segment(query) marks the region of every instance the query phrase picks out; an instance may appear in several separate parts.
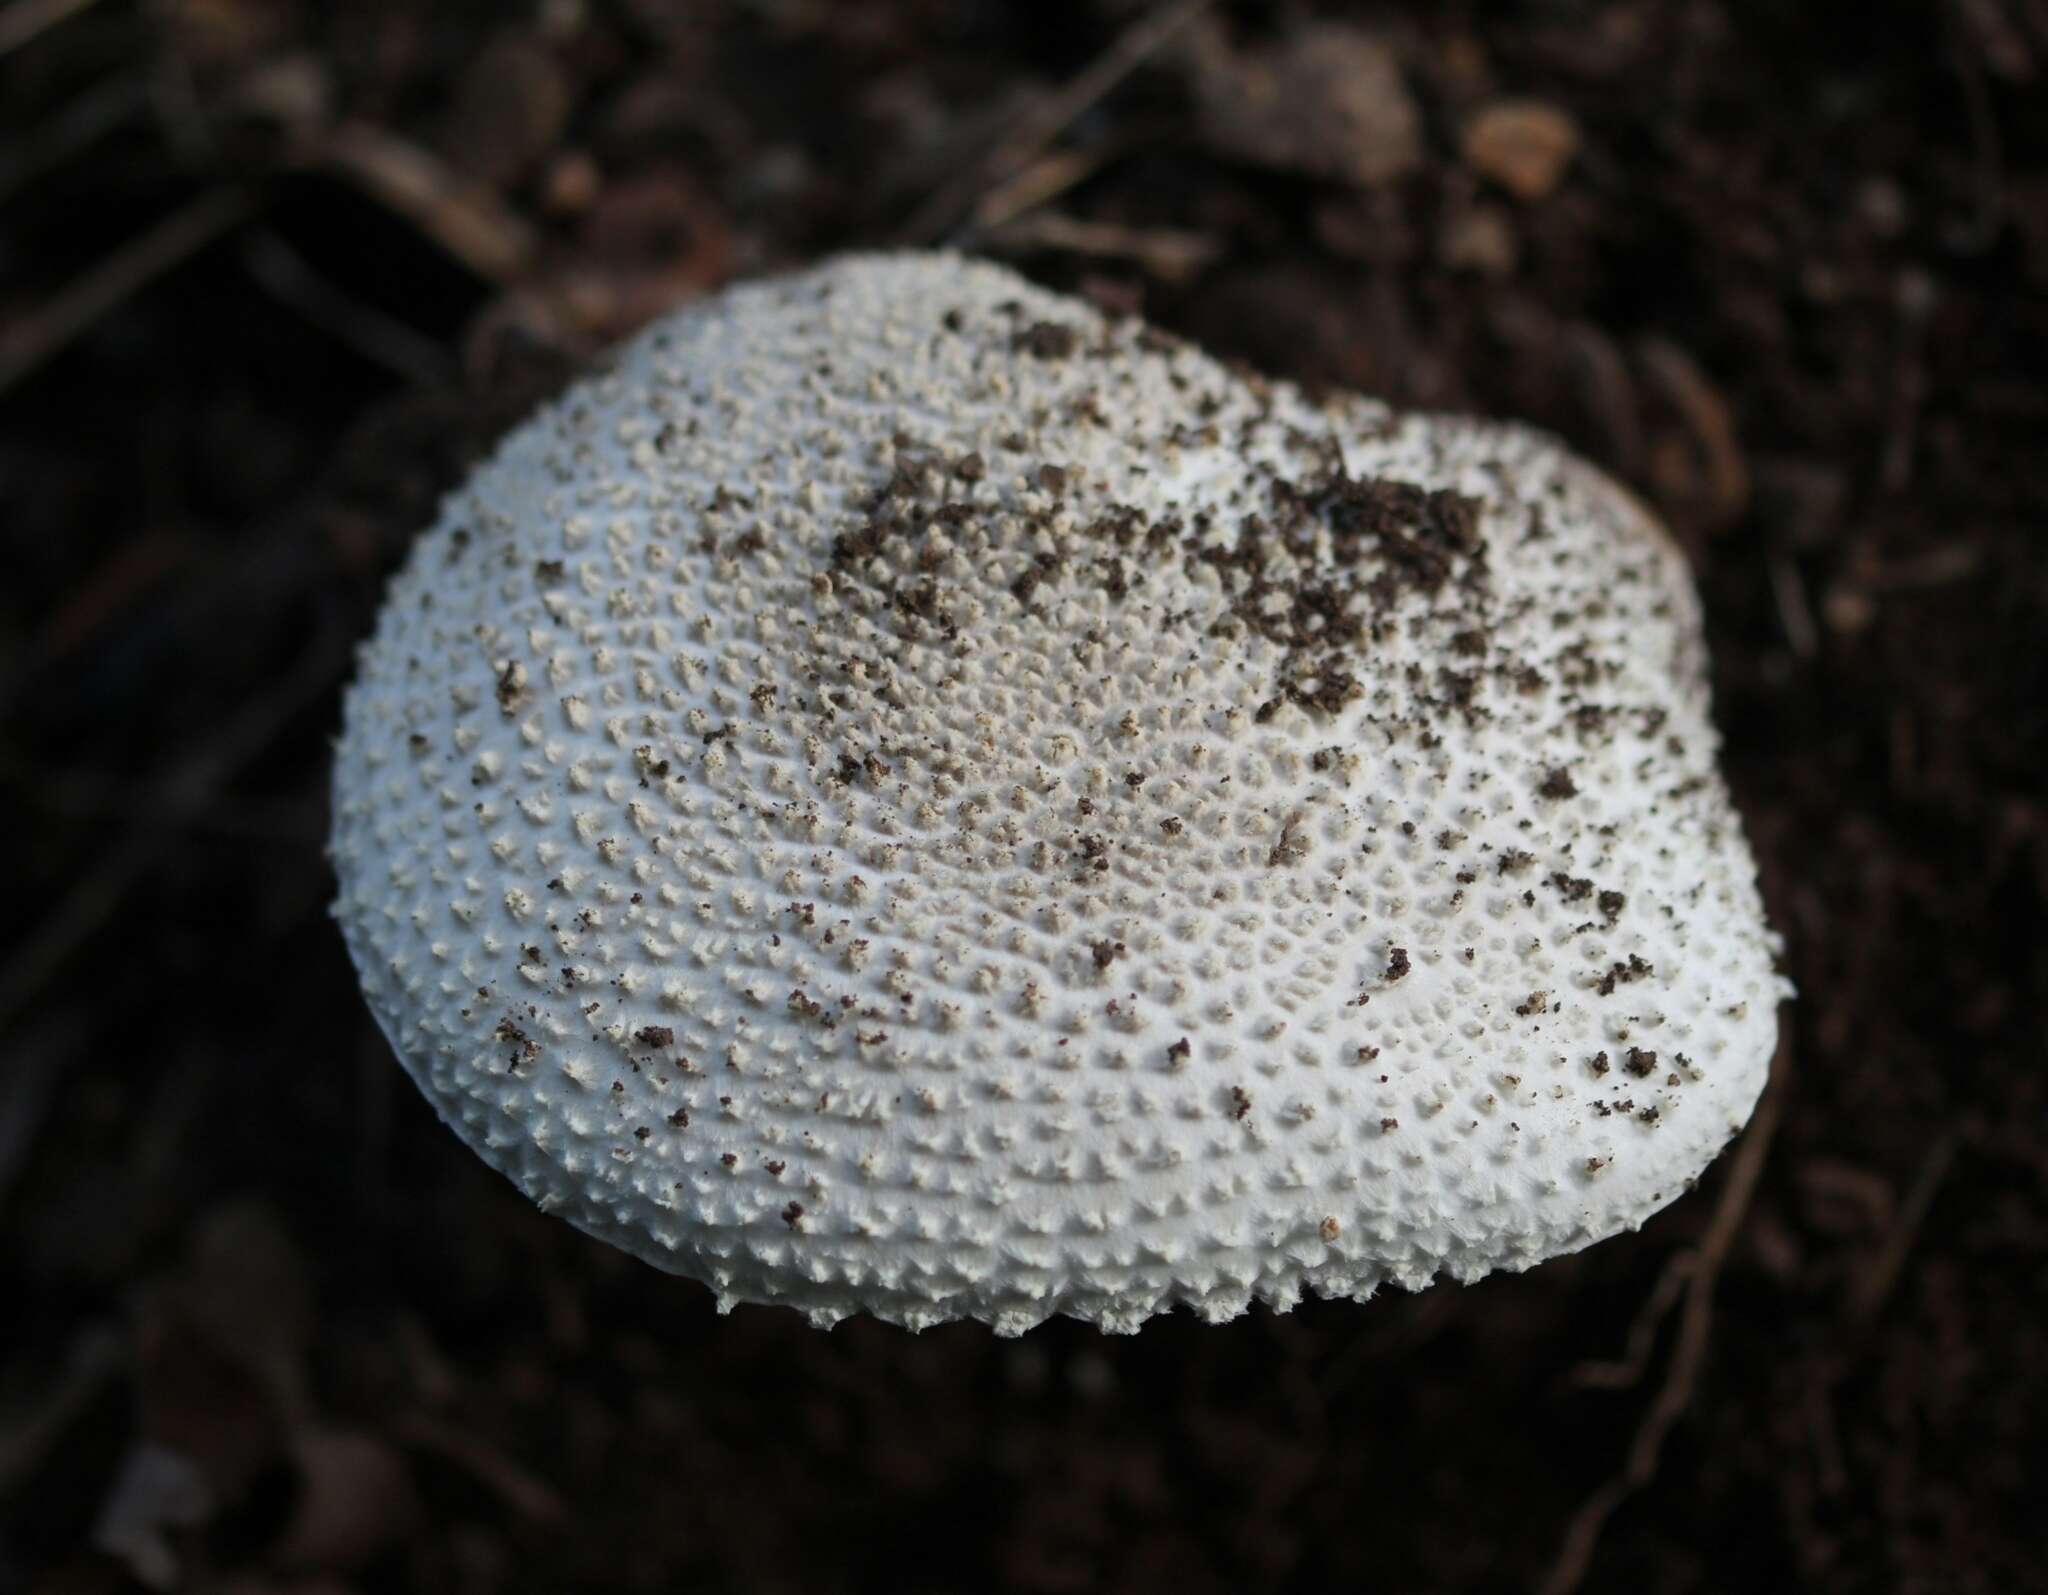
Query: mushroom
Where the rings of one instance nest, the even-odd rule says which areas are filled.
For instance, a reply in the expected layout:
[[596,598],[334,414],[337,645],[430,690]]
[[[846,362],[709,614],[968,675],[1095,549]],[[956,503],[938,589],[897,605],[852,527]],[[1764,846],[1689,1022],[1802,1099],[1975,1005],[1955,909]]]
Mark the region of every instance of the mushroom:
[[656,323],[511,435],[447,503],[394,581],[347,698],[334,782],[335,910],[373,1010],[402,1062],[456,1134],[548,1211],[734,1302],[786,1302],[823,1325],[860,1311],[915,1328],[967,1316],[1014,1335],[1057,1312],[1123,1332],[1178,1303],[1219,1321],[1247,1308],[1522,1268],[1636,1225],[1684,1191],[1750,1115],[1765,1078],[1783,986],[1743,835],[1716,767],[1697,600],[1681,555],[1642,506],[1542,434],[1247,379],[1173,338],[952,254],[859,255],[728,291]]

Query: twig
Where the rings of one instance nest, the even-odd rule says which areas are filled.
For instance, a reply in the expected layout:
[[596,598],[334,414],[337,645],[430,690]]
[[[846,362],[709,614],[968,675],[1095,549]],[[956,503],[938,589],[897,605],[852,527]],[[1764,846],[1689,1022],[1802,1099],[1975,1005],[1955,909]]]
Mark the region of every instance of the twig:
[[196,812],[170,814],[158,789],[89,770],[39,766],[0,749],[0,781],[14,788],[17,800],[47,813],[74,817],[88,815],[134,823],[162,825],[192,834],[296,845],[319,845],[326,805],[316,797],[228,800],[217,797]]
[[1665,338],[1650,335],[1637,344],[1639,367],[1666,399],[1695,445],[1704,472],[1705,506],[1718,524],[1734,520],[1749,505],[1751,478],[1728,400],[1684,348]]
[[109,919],[141,875],[177,834],[176,824],[203,809],[234,776],[261,753],[333,679],[348,656],[338,629],[306,650],[295,669],[247,705],[172,775],[162,788],[160,811],[150,823],[136,825],[71,888],[48,918],[30,932],[22,949],[0,970],[0,1033],[5,1030],[42,987]]
[[1008,222],[986,234],[985,243],[994,250],[1021,250],[1042,249],[1133,261],[1164,282],[1183,281],[1214,259],[1220,248],[1215,240],[1202,234],[1179,229],[1127,227],[1112,223],[1090,221],[1054,211],[1037,211]]
[[559,1523],[566,1515],[565,1503],[553,1489],[506,1454],[473,1433],[421,1412],[402,1416],[392,1425],[392,1432],[403,1441],[460,1466],[493,1491],[524,1518],[543,1524]]
[[1879,464],[1879,482],[1888,492],[1903,493],[1910,486],[1918,445],[1919,423],[1926,396],[1927,381],[1922,352],[1926,331],[1936,306],[1937,288],[1932,278],[1923,271],[1909,269],[1900,273],[1895,293],[1899,327],[1885,440]]
[[63,1366],[49,1372],[29,1395],[29,1411],[0,1432],[0,1499],[5,1497],[42,1464],[50,1451],[97,1396],[120,1373],[126,1354],[122,1335],[105,1323],[89,1323],[74,1334]]
[[1654,1477],[1665,1438],[1693,1400],[1712,1328],[1714,1294],[1718,1276],[1746,1217],[1780,1119],[1791,1057],[1789,1042],[1782,1042],[1764,1095],[1736,1151],[1714,1215],[1698,1247],[1675,1344],[1665,1379],[1639,1424],[1619,1474],[1596,1489],[1573,1515],[1552,1568],[1537,1587],[1541,1595],[1573,1595],[1585,1578],[1607,1521],[1625,1500]]
[[1804,1404],[1809,1438],[1814,1451],[1818,1486],[1823,1494],[1831,1497],[1841,1495],[1849,1485],[1848,1472],[1833,1408],[1830,1379],[1818,1378],[1805,1383]]
[[1931,1144],[1880,1249],[1856,1281],[1850,1293],[1849,1310],[1852,1321],[1861,1324],[1872,1320],[1895,1286],[1936,1193],[1952,1165],[1960,1137],[1953,1126],[1940,1134]]
[[1789,556],[1774,553],[1768,558],[1767,566],[1780,621],[1794,655],[1802,660],[1812,658],[1818,649],[1818,636],[1801,574]]
[[348,295],[310,265],[271,230],[259,228],[249,239],[242,254],[250,274],[265,291],[365,358],[416,385],[432,388],[454,380],[456,369],[452,356],[438,344],[392,317]]
[[489,193],[466,181],[433,154],[381,128],[362,123],[340,125],[312,154],[311,163],[342,175],[383,206],[410,221],[447,252],[486,280],[504,285],[523,276],[537,249],[536,239],[528,224]]
[[2004,221],[2006,205],[2003,146],[1991,94],[1985,82],[1983,68],[1971,52],[1958,46],[1951,53],[1951,61],[1960,83],[1974,153],[1976,186],[1976,212],[1965,228],[1957,229],[1954,242],[1974,255],[1988,249],[1997,238]]
[[0,395],[4,393],[67,346],[128,298],[238,225],[255,209],[252,198],[239,190],[219,190],[203,196],[120,249],[13,328],[0,333]]
[[[7,1091],[0,1091],[0,1212],[6,1212],[8,1197],[42,1135],[57,1093],[57,1077],[78,1037],[78,1017],[67,1013],[25,1036],[19,1036],[6,1049]],[[0,1440],[0,1457],[7,1453]]]
[[942,185],[917,211],[904,228],[905,242],[928,243],[945,234],[973,205],[977,196],[1012,179],[1041,155],[1063,131],[1210,6],[1214,0],[1167,0],[1133,23],[1098,57],[1060,89],[1029,106],[983,160],[970,164],[955,181]]
[[16,0],[15,4],[0,12],[0,58],[24,46],[44,32],[95,4],[98,0]]
[[45,123],[20,135],[13,148],[0,153],[0,202],[5,202],[24,187],[83,152],[141,113],[148,102],[145,83],[135,77],[124,75],[82,91]]
[[1002,226],[1058,197],[1099,170],[1112,153],[1107,148],[1095,147],[1083,150],[1055,150],[1037,159],[1011,177],[984,193],[974,205],[971,221],[975,231],[984,233]]
[[1917,791],[1918,738],[1917,723],[1911,708],[1902,702],[1894,705],[1888,725],[1887,746],[1890,784],[1894,792],[1909,797]]
[[[65,1016],[36,1032],[16,1040],[8,1047],[8,1084],[0,1099],[0,1211],[4,1211],[6,1201],[43,1128],[56,1095],[55,1086],[66,1051],[76,1038],[76,1016]],[[0,1493],[4,1493],[5,1465],[0,1462]],[[0,1459],[6,1454],[5,1442],[0,1440]]]
[[1573,1371],[1570,1383],[1583,1388],[1628,1389],[1641,1382],[1653,1352],[1657,1329],[1680,1299],[1688,1283],[1695,1277],[1699,1259],[1696,1252],[1682,1251],[1672,1255],[1632,1323],[1622,1358],[1609,1361],[1584,1360]]
[[1624,478],[1637,475],[1644,450],[1640,401],[1626,360],[1605,331],[1589,321],[1573,321],[1563,327],[1563,344],[1582,375],[1584,397],[1594,419],[1602,429],[1606,463]]
[[1982,548],[1973,544],[1952,544],[1938,547],[1923,554],[1887,563],[1874,564],[1858,572],[1855,578],[1855,585],[1869,592],[1884,593],[1937,587],[1968,579],[1976,575],[1985,562]]

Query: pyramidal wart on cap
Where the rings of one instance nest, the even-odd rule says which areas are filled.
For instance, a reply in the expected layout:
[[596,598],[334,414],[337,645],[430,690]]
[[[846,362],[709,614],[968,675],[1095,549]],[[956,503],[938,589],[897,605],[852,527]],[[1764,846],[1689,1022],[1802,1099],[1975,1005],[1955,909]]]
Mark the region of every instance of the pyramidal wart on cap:
[[1125,1331],[1178,1303],[1219,1321],[1247,1308],[1522,1268],[1638,1224],[1685,1189],[1748,1118],[1765,1080],[1783,985],[1745,841],[1716,767],[1697,600],[1681,555],[1635,500],[1541,434],[1247,379],[1179,341],[952,254],[857,255],[705,300],[652,326],[508,437],[445,506],[394,581],[347,698],[334,782],[335,910],[373,1010],[402,1062],[456,1134],[548,1211],[733,1302],[786,1302],[823,1324],[860,1312],[914,1327],[967,1316],[1015,1334],[1056,1313]]

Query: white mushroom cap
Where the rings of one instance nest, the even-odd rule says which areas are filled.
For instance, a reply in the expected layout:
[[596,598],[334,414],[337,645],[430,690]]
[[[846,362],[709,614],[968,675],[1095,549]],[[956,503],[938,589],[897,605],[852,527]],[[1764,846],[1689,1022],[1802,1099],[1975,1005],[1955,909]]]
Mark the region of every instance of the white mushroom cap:
[[730,291],[657,324],[511,436],[445,508],[395,581],[347,702],[335,781],[336,910],[375,1012],[403,1063],[456,1132],[546,1209],[718,1295],[918,1325],[971,1316],[1012,1334],[1058,1312],[1124,1331],[1177,1302],[1220,1320],[1248,1306],[1519,1269],[1638,1224],[1685,1189],[1748,1117],[1763,1085],[1783,991],[1747,848],[1716,767],[1697,603],[1682,557],[1634,500],[1542,435],[1250,381],[1158,333],[952,255],[861,256]]

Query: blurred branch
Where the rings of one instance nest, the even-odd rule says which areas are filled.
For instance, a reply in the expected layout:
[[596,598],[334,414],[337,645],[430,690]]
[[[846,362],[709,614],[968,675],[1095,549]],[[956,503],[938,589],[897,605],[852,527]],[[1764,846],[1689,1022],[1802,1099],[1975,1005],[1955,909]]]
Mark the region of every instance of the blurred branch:
[[256,209],[252,197],[241,190],[225,189],[207,193],[118,250],[15,325],[0,331],[0,396],[40,367],[134,294],[196,254],[247,219]]
[[17,0],[0,12],[0,58],[26,45],[49,29],[96,4],[98,0]]
[[1184,281],[1215,259],[1220,252],[1219,242],[1208,235],[1183,229],[1127,227],[1112,223],[1091,221],[1054,211],[1034,211],[1011,220],[985,234],[981,242],[997,252],[1019,252],[1037,249],[1130,261],[1164,282]]
[[349,656],[338,626],[332,625],[303,652],[295,668],[245,704],[161,784],[150,820],[133,826],[114,846],[100,854],[0,970],[0,1032],[4,1032],[64,964],[111,918],[136,882],[178,834],[177,825],[201,811],[332,683]]
[[108,1323],[90,1322],[76,1331],[62,1366],[50,1370],[31,1399],[27,1410],[0,1431],[0,1498],[10,1494],[44,1462],[53,1447],[100,1392],[121,1372],[127,1354],[120,1332]]
[[1627,1389],[1639,1384],[1650,1363],[1658,1328],[1683,1296],[1685,1288],[1696,1274],[1699,1258],[1696,1252],[1679,1251],[1669,1259],[1656,1284],[1633,1320],[1622,1358],[1608,1361],[1584,1361],[1572,1370],[1571,1383],[1582,1388]]
[[1791,1066],[1791,1041],[1782,1038],[1765,1092],[1731,1159],[1728,1177],[1688,1275],[1676,1344],[1663,1382],[1636,1430],[1620,1473],[1590,1494],[1568,1525],[1556,1560],[1538,1587],[1539,1595],[1572,1595],[1584,1582],[1608,1520],[1627,1498],[1654,1478],[1666,1436],[1689,1408],[1697,1388],[1711,1334],[1716,1283],[1745,1221],[1780,1120]]
[[456,361],[438,344],[394,318],[346,293],[311,265],[275,233],[266,228],[254,231],[243,251],[244,262],[252,277],[267,293],[346,346],[405,381],[431,388],[455,379]]
[[4,202],[37,179],[90,149],[94,144],[139,116],[148,103],[147,86],[135,76],[119,76],[77,94],[55,115],[41,125],[26,130],[13,140],[13,147],[0,152],[0,202]]
[[903,228],[904,242],[929,244],[952,229],[984,193],[1009,182],[1043,154],[1066,129],[1213,4],[1213,0],[1167,0],[1127,28],[1099,56],[1061,88],[1043,96],[1021,114],[983,159],[969,164],[955,180],[942,185],[917,210]]
[[1905,1200],[1880,1249],[1854,1283],[1849,1296],[1849,1316],[1858,1327],[1872,1322],[1896,1285],[1935,1196],[1952,1165],[1962,1136],[1953,1124],[1938,1135],[1928,1147]]
[[480,1433],[455,1426],[429,1414],[415,1413],[399,1417],[391,1426],[391,1432],[401,1440],[455,1464],[494,1493],[523,1518],[544,1525],[559,1524],[569,1515],[565,1502],[547,1483],[485,1439]]
[[413,223],[445,250],[484,279],[502,285],[523,276],[537,249],[530,226],[491,194],[464,180],[435,155],[383,128],[353,122],[339,127],[315,148],[310,164],[334,170],[383,206]]
[[1094,175],[1116,151],[1106,144],[1082,150],[1055,150],[1043,156],[981,195],[973,208],[972,225],[980,232],[998,228],[1042,206]]

